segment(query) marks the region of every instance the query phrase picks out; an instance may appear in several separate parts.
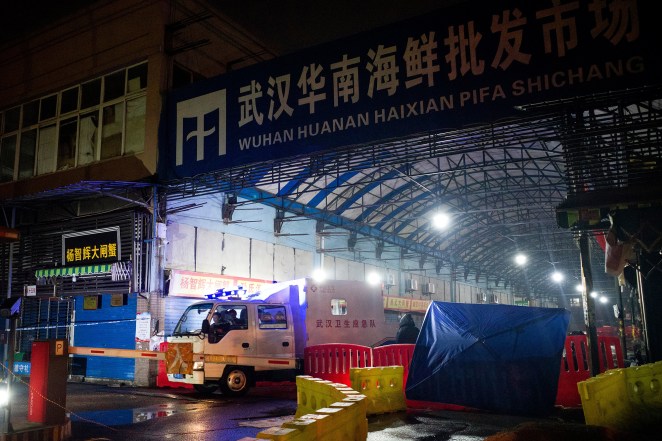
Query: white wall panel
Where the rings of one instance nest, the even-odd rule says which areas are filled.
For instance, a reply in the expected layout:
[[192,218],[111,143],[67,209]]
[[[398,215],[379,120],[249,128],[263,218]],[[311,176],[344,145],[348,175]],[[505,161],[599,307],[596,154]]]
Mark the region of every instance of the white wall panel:
[[348,272],[347,279],[357,281],[365,281],[365,268],[363,263],[359,262],[351,261],[347,261],[348,265]]
[[334,266],[334,271],[330,275],[336,279],[341,280],[349,280],[349,263],[347,260],[340,258],[333,258]]
[[314,257],[312,252],[304,250],[299,249],[295,249],[295,270],[293,278],[297,279],[312,275],[314,268]]
[[220,274],[222,269],[221,258],[221,250],[223,235],[219,232],[207,230],[202,228],[197,228],[197,239],[195,247],[197,248],[196,262],[195,266],[197,272],[205,272],[209,273]]
[[294,250],[295,249],[278,244],[274,245],[274,253],[275,257],[274,262],[274,280],[281,281],[291,280],[295,278],[294,273],[295,260],[294,255]]
[[233,235],[225,234],[224,235],[220,262],[221,266],[225,266],[224,274],[239,277],[250,277],[249,272],[250,239]]
[[457,283],[456,288],[456,294],[457,298],[456,301],[460,303],[476,303],[476,299],[471,297],[471,293],[468,285],[461,283]]
[[194,254],[194,249],[193,245],[195,238],[195,230],[193,226],[176,223],[168,225],[167,234],[168,243],[164,244],[165,248],[165,253],[166,267],[174,269],[187,270],[193,270]]
[[259,240],[253,239],[251,242],[251,260],[250,277],[253,278],[268,280],[273,280],[274,254],[274,244]]
[[322,264],[321,268],[327,277],[335,279],[336,277],[336,265],[335,258],[328,255],[322,256]]

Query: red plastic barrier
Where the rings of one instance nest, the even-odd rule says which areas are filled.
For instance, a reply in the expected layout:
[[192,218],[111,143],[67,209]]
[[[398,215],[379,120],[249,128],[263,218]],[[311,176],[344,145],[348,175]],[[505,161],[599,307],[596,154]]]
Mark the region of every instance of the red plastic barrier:
[[[395,344],[391,345],[386,345],[373,348],[373,367],[388,366],[404,366],[403,383],[403,391],[406,386],[408,376],[409,368],[413,355],[415,344]],[[407,408],[460,411],[472,411],[469,407],[451,404],[426,401],[406,399]]]
[[[586,335],[574,335],[566,337],[564,357],[561,362],[561,370],[556,401],[557,405],[568,407],[581,407],[581,401],[576,384],[590,377],[588,362],[588,351]],[[415,345],[411,344],[384,345],[373,349],[373,366],[382,366],[397,365],[404,366],[404,373],[403,384],[406,385],[410,363],[412,358]],[[624,360],[619,338],[611,336],[598,336],[600,372],[624,366]],[[454,410],[469,410],[462,406],[406,400],[409,408],[438,408]]]
[[376,347],[372,349],[373,359],[373,367],[394,366],[403,366],[404,368],[403,385],[405,385],[408,377],[409,366],[411,362],[415,346],[415,344],[395,344]]
[[598,338],[600,358],[600,372],[604,372],[605,370],[624,367],[624,358],[620,338],[615,336],[602,336]]
[[[588,361],[588,354],[587,337],[583,335],[573,335],[567,337],[564,347],[564,353],[561,362],[559,381],[556,400],[556,405],[567,407],[581,407],[581,400],[577,386],[578,381],[586,381],[590,376]],[[598,336],[599,368],[601,373],[609,369],[624,367],[624,360],[619,338],[611,336]]]
[[[170,381],[167,376],[166,363],[163,359],[158,361],[158,366],[156,382],[156,386],[159,387],[184,388],[192,389],[194,387],[190,384]],[[159,351],[163,352],[167,352],[167,342],[162,342],[159,346]]]
[[351,386],[350,377],[350,368],[363,368],[372,366],[372,348],[364,346],[351,344],[332,343],[312,346],[304,348],[304,373],[308,375],[326,380]]

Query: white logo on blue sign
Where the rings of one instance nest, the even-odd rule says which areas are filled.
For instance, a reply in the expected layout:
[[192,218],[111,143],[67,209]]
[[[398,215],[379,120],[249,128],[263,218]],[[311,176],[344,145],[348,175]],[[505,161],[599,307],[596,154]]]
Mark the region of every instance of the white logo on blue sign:
[[222,89],[211,93],[177,103],[176,159],[176,166],[183,165],[185,157],[191,156],[184,153],[194,149],[196,161],[203,161],[205,157],[205,150],[212,151],[218,149],[218,157],[226,154],[227,135],[226,110],[226,90]]

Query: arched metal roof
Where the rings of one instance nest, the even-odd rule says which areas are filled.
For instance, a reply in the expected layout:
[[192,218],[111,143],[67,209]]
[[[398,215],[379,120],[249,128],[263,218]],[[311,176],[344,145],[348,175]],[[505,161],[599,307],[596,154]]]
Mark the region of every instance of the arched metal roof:
[[[289,216],[318,219],[321,234],[330,227],[349,231],[347,248],[359,239],[375,248],[374,261],[382,248],[397,249],[402,256],[419,263],[416,269],[426,275],[451,266],[461,277],[511,288],[516,292],[535,297],[559,297],[561,292],[548,278],[550,268],[558,268],[572,277],[579,277],[579,253],[575,231],[559,228],[556,217],[559,205],[570,209],[615,208],[632,204],[659,204],[662,199],[662,164],[662,86],[615,91],[558,102],[546,102],[524,108],[516,118],[446,131],[442,120],[437,131],[370,144],[355,145],[316,154],[231,168],[167,184],[168,196],[173,199],[230,191],[244,197],[248,202],[270,204]],[[52,202],[97,194],[138,201],[152,197],[152,184],[144,183],[85,182],[9,202],[18,204],[46,197]],[[253,59],[271,58],[272,53],[253,41],[249,49],[236,42],[240,64]],[[441,208],[453,215],[453,227],[442,232],[430,228],[430,216]],[[512,256],[520,251],[528,253],[531,262],[526,270],[512,265]],[[596,268],[604,266],[604,253],[594,245],[591,256]],[[611,290],[614,281],[595,270],[596,282]],[[208,17],[188,11],[188,4],[177,4],[193,17]],[[269,23],[282,25],[267,14],[258,14]],[[236,9],[244,10],[246,5],[236,3]]]
[[[385,245],[399,248],[403,256],[420,261],[419,272],[431,275],[441,267],[453,267],[466,278],[480,282],[487,281],[511,288],[517,293],[534,297],[558,298],[562,292],[548,277],[554,267],[577,281],[580,277],[580,257],[576,232],[558,227],[557,208],[583,195],[589,195],[596,207],[616,207],[618,203],[659,200],[660,194],[646,185],[646,180],[660,173],[662,111],[660,89],[644,89],[524,109],[519,118],[451,131],[440,131],[376,144],[351,146],[317,155],[232,169],[179,182],[170,189],[173,197],[222,191],[235,192],[250,201],[269,204],[292,216],[314,218],[327,228],[339,227],[352,232],[350,236],[374,243],[375,250]],[[430,217],[440,209],[451,213],[453,226],[445,232],[430,227]],[[593,282],[607,290],[613,289],[614,281],[595,270]],[[525,270],[513,265],[512,258],[518,252],[527,253],[530,262]],[[604,267],[604,252],[595,244],[592,253],[594,267]]]

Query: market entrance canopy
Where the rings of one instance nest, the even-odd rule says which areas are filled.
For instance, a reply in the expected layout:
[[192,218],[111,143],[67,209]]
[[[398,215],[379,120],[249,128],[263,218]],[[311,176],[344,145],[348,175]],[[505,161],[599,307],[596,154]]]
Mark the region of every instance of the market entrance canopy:
[[406,385],[406,397],[412,399],[458,405],[510,414],[543,415],[553,409],[556,397],[562,352],[570,316],[567,310],[555,308],[543,308],[488,304],[472,304],[432,302],[425,317],[415,348]]

